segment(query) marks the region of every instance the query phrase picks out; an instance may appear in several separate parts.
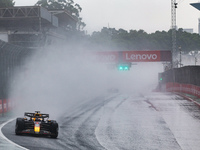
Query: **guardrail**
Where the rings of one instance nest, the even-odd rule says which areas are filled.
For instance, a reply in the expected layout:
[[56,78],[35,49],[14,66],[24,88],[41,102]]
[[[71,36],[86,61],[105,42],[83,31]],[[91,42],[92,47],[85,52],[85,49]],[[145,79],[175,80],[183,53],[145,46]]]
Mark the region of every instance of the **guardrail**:
[[177,92],[189,94],[193,95],[197,97],[200,97],[200,77],[199,79],[200,71],[200,66],[184,66],[186,67],[176,68],[172,69],[159,74],[159,82],[158,86],[156,90],[159,91]]
[[200,87],[195,85],[189,84],[185,84],[177,83],[169,82],[171,83],[166,83],[166,91],[169,92],[176,92],[189,94],[193,95],[197,97],[200,97]]
[[8,43],[0,40],[0,113],[4,113],[12,109],[14,104],[14,102],[10,101],[8,98],[8,93],[10,81],[15,75],[15,71],[18,67],[19,70],[24,64],[23,64],[25,59],[33,52],[33,49],[30,49],[14,45]]
[[12,101],[8,99],[4,99],[0,100],[0,114],[1,114],[11,111],[15,106],[15,105],[14,101]]

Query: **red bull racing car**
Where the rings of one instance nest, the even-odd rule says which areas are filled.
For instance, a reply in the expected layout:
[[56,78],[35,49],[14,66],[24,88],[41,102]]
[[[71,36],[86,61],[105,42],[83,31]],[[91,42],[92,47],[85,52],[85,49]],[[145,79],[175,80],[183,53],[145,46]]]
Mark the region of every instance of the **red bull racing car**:
[[41,135],[45,135],[49,136],[53,138],[57,138],[58,134],[58,123],[54,120],[49,120],[49,114],[41,114],[40,111],[35,111],[35,113],[31,113],[27,112],[24,113],[24,118],[18,118],[16,119],[15,132],[16,135],[26,134]]

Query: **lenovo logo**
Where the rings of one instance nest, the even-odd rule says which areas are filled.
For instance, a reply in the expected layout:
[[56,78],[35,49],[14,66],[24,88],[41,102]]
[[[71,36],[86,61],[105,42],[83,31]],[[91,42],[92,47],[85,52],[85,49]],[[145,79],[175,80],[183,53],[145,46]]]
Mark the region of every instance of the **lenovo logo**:
[[123,53],[123,58],[125,61],[132,62],[151,62],[160,61],[160,55],[159,51],[127,51]]
[[93,61],[102,62],[110,62],[114,63],[123,62],[154,62],[167,61],[171,61],[171,51],[161,51],[157,50],[149,51],[144,51],[140,50],[142,51],[110,51],[94,52],[92,58],[90,55],[90,57]]
[[98,55],[100,56],[96,56],[96,60],[102,61],[105,62],[111,62],[116,60],[117,59],[115,55]]
[[134,54],[130,55],[126,54],[126,60],[155,60],[159,57],[155,54],[141,54],[143,55],[139,54]]
[[118,56],[119,58],[118,53],[119,52],[96,52],[98,53],[94,53],[93,58],[93,60],[100,62],[117,62],[118,60]]

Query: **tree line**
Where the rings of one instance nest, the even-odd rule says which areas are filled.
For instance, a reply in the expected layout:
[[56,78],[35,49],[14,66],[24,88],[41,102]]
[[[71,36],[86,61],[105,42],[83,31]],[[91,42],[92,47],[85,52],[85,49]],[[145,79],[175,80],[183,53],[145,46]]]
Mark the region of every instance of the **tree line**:
[[[166,31],[157,31],[153,33],[148,33],[143,30],[133,30],[127,31],[123,29],[119,29],[103,27],[100,31],[95,31],[90,35],[86,34],[83,29],[86,25],[82,20],[80,16],[82,9],[80,5],[73,2],[73,0],[40,0],[34,5],[44,7],[48,9],[66,9],[72,14],[79,19],[79,24],[81,28],[76,29],[78,30],[69,31],[69,35],[86,46],[98,50],[172,50],[172,30]],[[181,28],[176,31],[176,37],[177,49],[182,48],[180,49],[186,53],[190,51],[196,51],[200,50],[200,35],[195,33],[192,34],[185,31]],[[13,7],[15,4],[13,0],[0,0],[0,7]]]
[[[93,32],[89,38],[90,42],[91,45],[95,46],[95,45],[99,47],[100,48],[104,48],[100,46],[103,45],[105,49],[105,47],[110,48],[113,50],[171,50],[172,48],[172,30],[166,31],[157,31],[153,33],[149,33],[149,34],[143,30],[133,30],[127,31],[123,29],[116,30],[115,28],[108,28],[104,27],[101,31],[97,32]],[[177,51],[180,47],[183,52],[196,51],[200,50],[200,35],[195,33],[190,33],[186,32],[181,28],[176,31],[176,35]]]

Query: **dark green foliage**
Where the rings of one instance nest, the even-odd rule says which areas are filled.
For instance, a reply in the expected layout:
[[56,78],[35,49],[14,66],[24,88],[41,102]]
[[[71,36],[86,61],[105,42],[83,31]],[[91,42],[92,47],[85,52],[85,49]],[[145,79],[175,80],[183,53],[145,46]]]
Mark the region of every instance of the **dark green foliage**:
[[15,3],[13,0],[0,0],[0,8],[11,7],[13,7]]
[[82,21],[82,19],[79,15],[82,10],[82,9],[79,4],[75,4],[73,0],[38,0],[38,2],[34,5],[39,6],[41,6],[50,10],[53,9],[65,9],[71,13],[72,15],[76,16],[79,20],[79,28],[83,28],[87,25]]
[[188,32],[183,32],[182,28],[181,30],[180,28],[177,32],[177,43],[180,44],[176,46],[181,46],[182,50],[187,52],[192,50],[197,51],[195,50],[200,50],[200,35],[195,33],[194,34],[186,33]]
[[41,6],[48,9],[65,9],[69,11],[69,12],[73,14],[77,17],[79,17],[79,13],[80,13],[82,9],[79,4],[74,4],[74,1],[72,0],[39,0],[36,4],[37,6]]
[[[171,30],[167,31],[157,31],[154,33],[147,34],[144,30],[130,30],[129,32],[125,30],[121,29],[117,30],[114,28],[108,28],[104,27],[100,32],[93,32],[93,33],[90,38],[90,41],[93,46],[95,46],[99,47],[103,46],[102,49],[109,48],[107,49],[114,50],[171,50],[172,48],[172,43]],[[187,52],[194,50],[200,50],[200,35],[199,35],[195,33],[194,34],[188,33],[183,31],[183,29],[178,29],[177,32],[177,51],[179,46],[181,46],[182,51]]]

